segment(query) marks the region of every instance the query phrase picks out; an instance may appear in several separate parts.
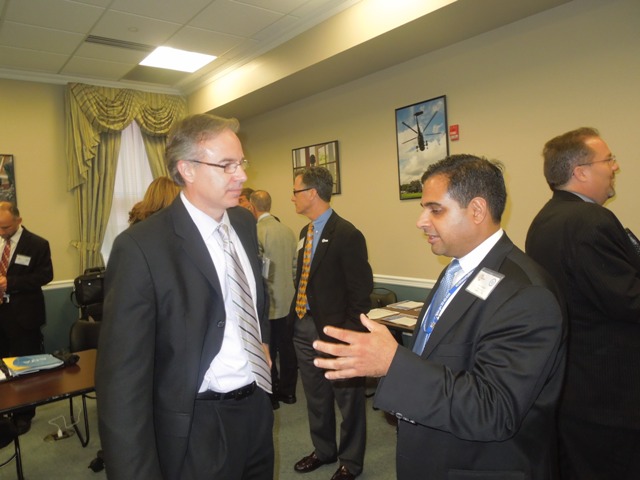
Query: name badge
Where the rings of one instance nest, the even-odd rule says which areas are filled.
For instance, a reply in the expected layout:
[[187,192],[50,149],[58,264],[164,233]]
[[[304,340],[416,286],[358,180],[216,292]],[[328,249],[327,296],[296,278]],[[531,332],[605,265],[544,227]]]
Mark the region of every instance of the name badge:
[[29,266],[31,258],[31,257],[24,255],[19,255],[21,254],[17,255],[16,256],[15,263],[20,265]]
[[504,277],[504,275],[498,272],[489,269],[485,267],[480,271],[470,283],[465,290],[479,298],[486,300],[491,293]]

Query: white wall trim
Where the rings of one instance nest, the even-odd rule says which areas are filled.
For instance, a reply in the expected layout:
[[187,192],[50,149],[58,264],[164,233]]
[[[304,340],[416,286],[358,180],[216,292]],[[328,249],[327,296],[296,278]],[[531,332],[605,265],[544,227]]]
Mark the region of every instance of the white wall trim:
[[435,280],[430,280],[417,278],[407,277],[403,277],[387,275],[374,275],[374,282],[392,285],[414,287],[414,288],[431,289],[435,285]]

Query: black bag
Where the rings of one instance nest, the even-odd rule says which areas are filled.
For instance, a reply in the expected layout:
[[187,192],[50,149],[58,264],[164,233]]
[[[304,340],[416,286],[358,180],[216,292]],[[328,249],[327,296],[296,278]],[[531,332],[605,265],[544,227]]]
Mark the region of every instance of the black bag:
[[81,317],[84,318],[91,316],[98,320],[101,314],[103,299],[103,294],[105,269],[101,267],[93,267],[85,270],[84,274],[79,276],[74,279],[74,288],[71,294],[71,299],[75,306],[81,309]]

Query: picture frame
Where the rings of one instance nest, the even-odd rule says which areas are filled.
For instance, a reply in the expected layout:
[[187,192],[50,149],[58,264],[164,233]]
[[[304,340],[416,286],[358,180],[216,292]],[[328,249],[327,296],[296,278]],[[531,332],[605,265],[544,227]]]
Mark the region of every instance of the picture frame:
[[395,117],[398,165],[399,194],[400,200],[415,199],[421,198],[422,186],[420,180],[429,165],[443,159],[449,155],[448,130],[446,102],[446,95],[437,97],[399,108],[395,110]]
[[318,166],[327,168],[332,175],[333,179],[333,194],[341,194],[340,161],[338,140],[334,140],[326,142],[292,149],[293,180],[295,181],[296,176],[309,167]]
[[0,154],[0,201],[8,201],[17,205],[16,189],[15,184],[15,162],[13,154]]

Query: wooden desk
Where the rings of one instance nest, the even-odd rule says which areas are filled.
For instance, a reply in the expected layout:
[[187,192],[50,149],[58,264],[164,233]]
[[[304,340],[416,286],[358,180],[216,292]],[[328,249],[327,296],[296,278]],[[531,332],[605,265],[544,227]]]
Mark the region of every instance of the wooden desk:
[[[80,358],[76,365],[68,366],[29,374],[0,383],[0,413],[7,414],[24,407],[37,406],[82,395],[85,436],[79,430],[74,414],[72,401],[70,401],[70,413],[75,431],[83,447],[89,443],[89,426],[86,411],[86,399],[84,395],[95,390],[95,373],[96,350],[88,350],[80,352],[76,352]],[[21,458],[18,437],[15,442],[18,478],[23,479]]]
[[[422,308],[422,305],[409,309],[397,307],[407,303],[404,301],[402,302],[397,302],[381,308],[372,310],[370,314],[378,313],[383,310],[390,312],[388,316],[378,318],[374,318],[374,320],[386,326],[392,330],[397,339],[402,337],[402,333],[412,333],[419,314]],[[393,319],[396,319],[398,316],[407,317],[415,321],[410,325],[394,322]]]

